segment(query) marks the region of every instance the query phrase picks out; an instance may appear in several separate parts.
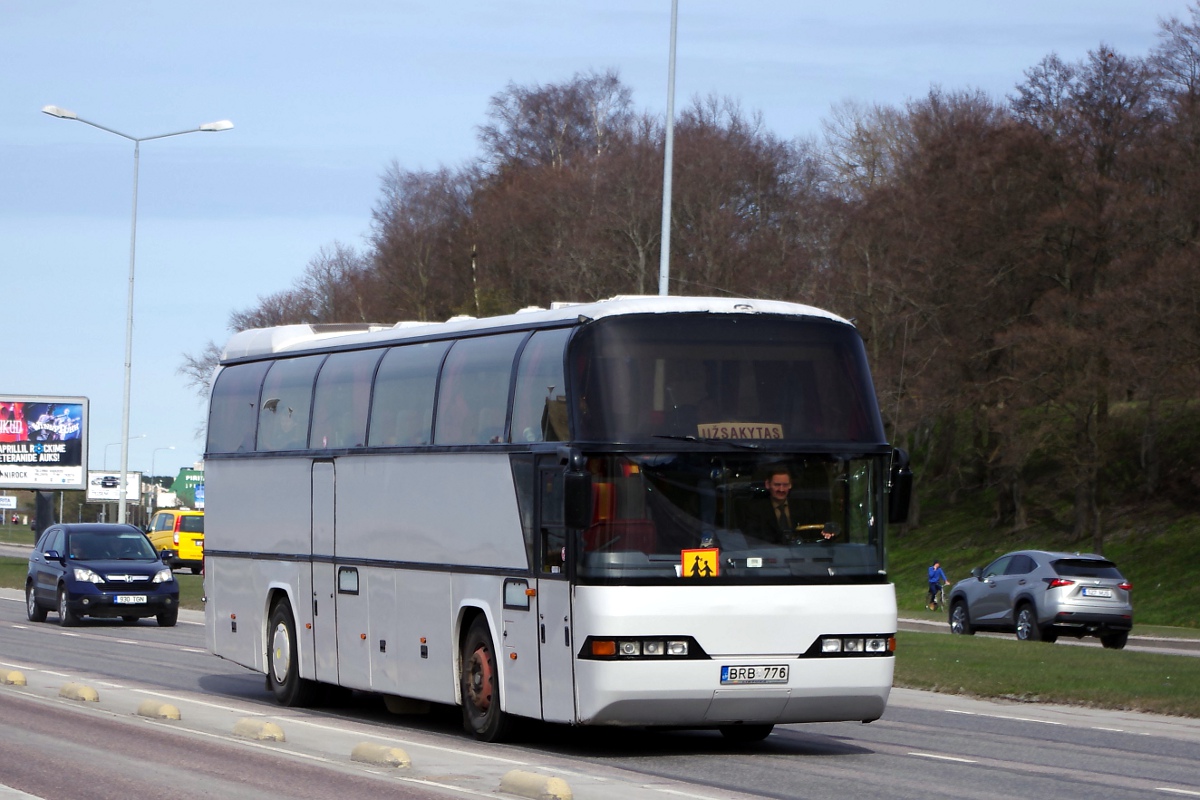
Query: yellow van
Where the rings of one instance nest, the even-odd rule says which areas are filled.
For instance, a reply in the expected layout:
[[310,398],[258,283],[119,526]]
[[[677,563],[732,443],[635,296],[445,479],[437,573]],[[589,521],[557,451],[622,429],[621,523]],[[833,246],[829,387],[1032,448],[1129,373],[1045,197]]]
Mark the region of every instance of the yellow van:
[[194,574],[200,573],[203,567],[204,549],[204,512],[199,510],[168,509],[159,511],[153,516],[147,534],[155,550],[161,554],[163,561],[174,569],[190,568]]

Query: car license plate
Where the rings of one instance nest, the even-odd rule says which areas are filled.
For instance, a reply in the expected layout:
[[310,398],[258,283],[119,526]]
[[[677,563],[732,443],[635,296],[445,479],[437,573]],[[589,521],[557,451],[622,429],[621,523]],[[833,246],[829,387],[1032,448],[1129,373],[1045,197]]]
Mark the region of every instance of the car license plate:
[[721,666],[721,685],[788,683],[789,669],[788,665],[746,665],[744,666]]
[[115,603],[120,604],[145,604],[148,598],[144,595],[118,595],[115,599]]
[[1112,589],[1106,588],[1085,587],[1081,590],[1083,595],[1089,597],[1109,598],[1113,597]]

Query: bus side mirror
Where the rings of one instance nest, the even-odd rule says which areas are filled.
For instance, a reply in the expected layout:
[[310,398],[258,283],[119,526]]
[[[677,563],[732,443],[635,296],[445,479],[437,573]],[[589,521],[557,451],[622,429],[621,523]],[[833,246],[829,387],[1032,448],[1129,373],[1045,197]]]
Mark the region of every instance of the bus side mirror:
[[908,454],[904,449],[894,448],[892,455],[889,482],[888,507],[888,519],[891,524],[902,524],[907,521],[912,491],[912,473]]
[[566,527],[570,529],[582,529],[588,527],[592,521],[592,476],[586,472],[569,471],[565,473],[563,489],[564,513],[563,520]]

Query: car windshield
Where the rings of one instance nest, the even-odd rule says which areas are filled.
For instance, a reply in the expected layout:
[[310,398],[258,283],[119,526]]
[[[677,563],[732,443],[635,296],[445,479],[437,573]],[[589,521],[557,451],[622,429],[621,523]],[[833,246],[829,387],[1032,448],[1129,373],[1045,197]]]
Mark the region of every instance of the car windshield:
[[75,533],[70,536],[68,544],[68,557],[74,560],[155,560],[157,556],[149,542],[143,535],[135,531],[115,533]]
[[1053,562],[1052,566],[1058,575],[1067,577],[1119,579],[1123,577],[1113,562],[1088,559],[1060,559]]

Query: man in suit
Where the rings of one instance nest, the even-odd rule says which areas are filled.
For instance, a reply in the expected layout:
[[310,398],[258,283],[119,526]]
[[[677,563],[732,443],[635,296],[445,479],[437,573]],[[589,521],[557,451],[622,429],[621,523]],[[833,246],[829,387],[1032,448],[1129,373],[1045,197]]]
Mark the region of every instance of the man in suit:
[[750,508],[744,532],[766,541],[787,544],[809,541],[821,541],[831,538],[822,534],[822,530],[829,517],[829,504],[790,497],[793,486],[792,474],[787,467],[779,466],[771,471],[765,481],[768,497],[764,500],[758,500]]

